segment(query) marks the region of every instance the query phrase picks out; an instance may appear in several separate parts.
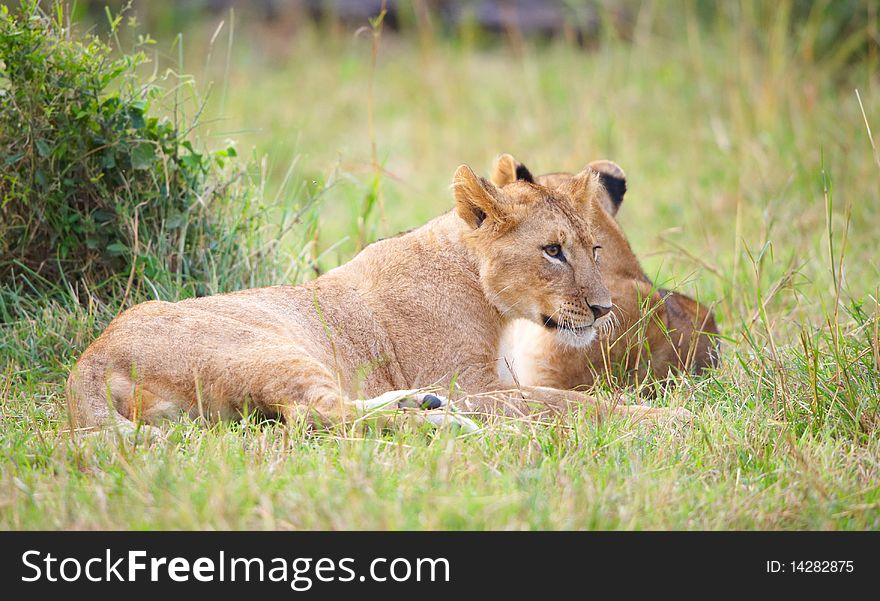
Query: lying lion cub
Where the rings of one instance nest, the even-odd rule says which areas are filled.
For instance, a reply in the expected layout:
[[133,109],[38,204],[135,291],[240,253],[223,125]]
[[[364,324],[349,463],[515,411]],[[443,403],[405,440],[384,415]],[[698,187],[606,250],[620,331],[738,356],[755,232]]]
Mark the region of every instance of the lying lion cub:
[[597,265],[598,249],[592,207],[606,193],[596,172],[588,168],[554,189],[528,182],[510,182],[502,191],[461,165],[453,178],[455,209],[410,232],[371,245],[349,262],[302,286],[274,286],[175,302],[149,301],[131,308],[116,318],[82,356],[68,379],[68,399],[73,426],[81,428],[112,424],[129,429],[134,421],[152,422],[182,414],[217,419],[236,417],[249,407],[289,421],[303,419],[313,426],[346,424],[373,410],[407,408],[420,419],[438,425],[452,420],[469,429],[475,424],[447,406],[447,399],[413,390],[424,386],[456,384],[468,394],[456,405],[472,413],[530,415],[567,409],[569,403],[594,405],[596,414],[614,413],[653,418],[688,414],[638,406],[606,406],[588,395],[533,386],[507,392],[496,372],[499,339],[504,325],[517,317],[541,324],[556,319],[559,339],[576,347],[588,344],[609,319],[612,298]]
[[[699,371],[717,362],[717,350],[713,336],[719,334],[714,319],[708,309],[685,295],[656,288],[644,273],[615,218],[626,190],[624,171],[612,161],[603,160],[591,163],[590,167],[599,173],[603,191],[584,202],[598,205],[592,210],[595,239],[600,247],[600,270],[613,299],[613,325],[609,336],[585,349],[572,349],[560,344],[552,329],[555,324],[546,322],[543,327],[519,320],[506,330],[502,339],[499,369],[502,379],[509,382],[515,380],[521,384],[571,388],[593,385],[596,375],[621,368],[640,383],[650,376],[663,379],[671,371]],[[551,189],[567,188],[574,175],[567,173],[553,173],[534,177],[526,167],[509,155],[501,155],[496,162],[491,179],[496,186],[505,187],[519,181],[535,182]]]

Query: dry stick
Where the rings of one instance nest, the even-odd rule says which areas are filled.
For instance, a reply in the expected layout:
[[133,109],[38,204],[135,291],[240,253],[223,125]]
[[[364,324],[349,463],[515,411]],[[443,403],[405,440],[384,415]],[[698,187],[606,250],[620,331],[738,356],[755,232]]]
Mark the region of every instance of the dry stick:
[[875,291],[875,295],[874,299],[875,305],[875,309],[873,350],[876,369],[880,370],[880,286]]
[[[839,318],[839,313],[841,290],[845,283],[844,264],[848,239],[848,233],[850,228],[852,216],[852,202],[851,195],[845,195],[844,218],[844,226],[841,239],[840,251],[837,272],[838,273],[837,284],[835,291],[835,327],[838,334],[840,329]],[[839,357],[839,344],[836,344],[838,353],[838,369],[842,372],[851,394],[851,381],[848,366],[844,359],[842,366]],[[875,145],[871,139],[872,147]],[[870,128],[868,129],[870,139]],[[874,148],[876,158],[876,148]]]
[[[765,297],[762,292],[761,281],[762,273],[763,249],[755,259],[749,254],[752,263],[755,280],[758,310],[757,308],[757,313],[765,327],[773,364],[774,374],[778,376],[784,390],[788,389],[785,377],[785,371],[779,356],[778,349],[773,335],[772,326],[767,316]],[[776,404],[778,387],[774,378],[773,387],[773,404],[775,409]],[[787,397],[782,394],[783,404],[783,410],[787,405]],[[750,330],[754,322],[748,326]]]
[[234,28],[235,24],[234,11],[234,7],[230,7],[229,16],[229,22],[230,22],[228,39],[227,44],[227,50],[224,77],[224,83],[221,97],[220,108],[220,115],[225,115],[226,102],[229,85],[229,79],[231,60],[232,51],[234,40]]
[[866,128],[869,140],[872,147],[875,161],[880,168],[880,155],[878,153],[866,115],[858,89],[854,89],[858,101]]
[[[386,5],[386,0],[382,0],[379,15],[371,22],[372,34],[371,57],[369,76],[368,105],[368,125],[371,144],[371,156],[372,166],[376,177],[381,178],[384,171],[378,160],[377,146],[375,133],[374,112],[374,90],[375,74],[384,21],[387,12]],[[384,205],[378,184],[382,181],[378,179],[376,193],[376,201],[378,205],[381,220],[385,228],[388,228],[384,210]]]
[[843,264],[845,256],[849,230],[851,221],[852,203],[848,195],[845,204],[845,211],[844,226],[841,240],[839,257],[835,271],[832,237],[832,214],[833,192],[826,184],[824,189],[828,218],[829,258],[834,279],[835,295],[833,334],[833,339],[835,350],[838,386],[844,378],[849,385],[850,380],[845,360],[841,365],[840,324],[840,305],[841,291],[844,284]]
[[810,376],[810,381],[813,399],[813,409],[814,413],[818,414],[820,406],[820,402],[818,388],[818,349],[814,349],[812,342],[812,338],[804,327],[802,328],[800,337],[807,362],[807,366]]
[[140,207],[147,203],[144,201],[135,206],[133,230],[133,236],[132,261],[131,268],[122,300],[120,304],[120,312],[124,310],[132,285],[135,273],[138,253],[139,239],[138,235],[139,225],[139,216],[138,211]]
[[763,301],[753,314],[749,323],[750,328],[761,316],[761,312],[766,310],[767,307],[779,292],[789,285],[795,276],[806,263],[795,265],[795,257],[792,257],[786,270],[782,277],[775,282],[768,293],[763,297]]
[[208,73],[213,53],[214,44],[217,38],[220,34],[225,24],[225,21],[221,20],[218,25],[210,39],[208,44],[208,48],[205,59],[204,68],[204,72]]
[[374,78],[380,41],[384,18],[386,12],[385,5],[385,0],[383,0],[379,14],[371,25],[372,38],[370,70],[369,76],[367,106],[368,110],[368,125],[371,148],[371,155],[372,165],[374,169],[378,169],[377,148],[375,136],[374,117]]
[[[643,350],[645,345],[647,326],[641,325],[645,316],[639,316],[634,327],[637,327],[635,340],[636,348],[636,358],[634,364],[635,377],[636,381],[635,383],[636,391],[640,391],[642,386],[639,367]],[[629,359],[630,346],[629,343],[626,351],[627,359]],[[646,378],[648,378],[647,369],[646,371]],[[642,307],[641,299],[639,306]]]
[[[880,328],[880,288],[875,293],[875,302],[876,306],[875,311],[874,334],[874,358],[877,369],[880,369],[880,340],[880,335],[878,335],[878,328]],[[873,152],[875,161],[880,168],[880,155],[877,150],[872,134],[870,126],[862,103],[858,89],[854,89],[860,108],[866,128],[867,133]],[[875,19],[870,22],[876,23]]]
[[[834,259],[833,234],[833,192],[829,190],[829,184],[827,175],[824,169],[824,162],[823,164],[822,178],[823,182],[823,199],[825,211],[826,223],[826,229],[828,248],[828,256],[835,293],[834,319],[834,323],[828,322],[829,328],[832,334],[832,340],[834,347],[836,357],[840,356],[839,339],[839,331],[836,327],[839,323],[839,281]],[[837,376],[839,382],[840,376],[840,372],[839,363],[837,363]]]

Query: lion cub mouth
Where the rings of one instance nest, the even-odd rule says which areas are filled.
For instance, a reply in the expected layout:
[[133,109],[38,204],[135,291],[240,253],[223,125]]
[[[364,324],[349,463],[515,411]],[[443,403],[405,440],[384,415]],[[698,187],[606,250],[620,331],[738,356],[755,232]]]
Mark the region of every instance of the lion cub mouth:
[[561,324],[547,315],[541,315],[542,322],[545,328],[555,332],[555,336],[559,343],[565,346],[577,348],[584,348],[590,345],[595,339],[597,334],[596,323],[584,326],[572,326],[565,323]]
[[593,324],[577,327],[566,324],[562,325],[549,316],[541,314],[541,319],[544,326],[545,327],[552,330],[557,330],[568,331],[576,333],[583,333],[592,330]]

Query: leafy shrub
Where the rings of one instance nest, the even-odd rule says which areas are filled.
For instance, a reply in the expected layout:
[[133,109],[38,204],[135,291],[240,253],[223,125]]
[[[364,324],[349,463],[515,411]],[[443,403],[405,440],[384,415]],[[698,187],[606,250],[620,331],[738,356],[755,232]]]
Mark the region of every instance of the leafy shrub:
[[[151,40],[142,38],[132,53],[120,55],[95,35],[78,41],[64,24],[64,11],[59,3],[50,17],[33,0],[26,0],[15,13],[0,5],[0,280],[6,288],[23,279],[38,293],[81,285],[106,297],[132,285],[181,290],[192,295],[253,284],[280,266],[277,260],[264,256],[267,248],[275,252],[279,246],[265,243],[265,209],[260,205],[257,187],[231,146],[212,153],[197,149],[186,136],[195,124],[178,127],[170,118],[151,115],[164,91],[153,83],[143,83],[135,71],[148,60],[141,47]],[[276,219],[277,228],[285,228],[284,219]]]

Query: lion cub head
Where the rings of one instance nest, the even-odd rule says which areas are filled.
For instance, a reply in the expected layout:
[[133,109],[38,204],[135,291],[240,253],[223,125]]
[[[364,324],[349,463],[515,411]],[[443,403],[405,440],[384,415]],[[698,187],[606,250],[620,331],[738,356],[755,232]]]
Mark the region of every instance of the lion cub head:
[[570,346],[583,347],[591,343],[599,330],[609,325],[612,298],[600,272],[601,248],[595,232],[593,216],[606,192],[595,170],[588,168],[570,178],[565,184],[553,189],[527,181],[514,181],[502,189],[479,177],[469,167],[462,165],[454,176],[455,213],[469,226],[463,239],[478,259],[481,285],[486,296],[506,319],[523,318],[538,323],[555,332],[559,341]]

